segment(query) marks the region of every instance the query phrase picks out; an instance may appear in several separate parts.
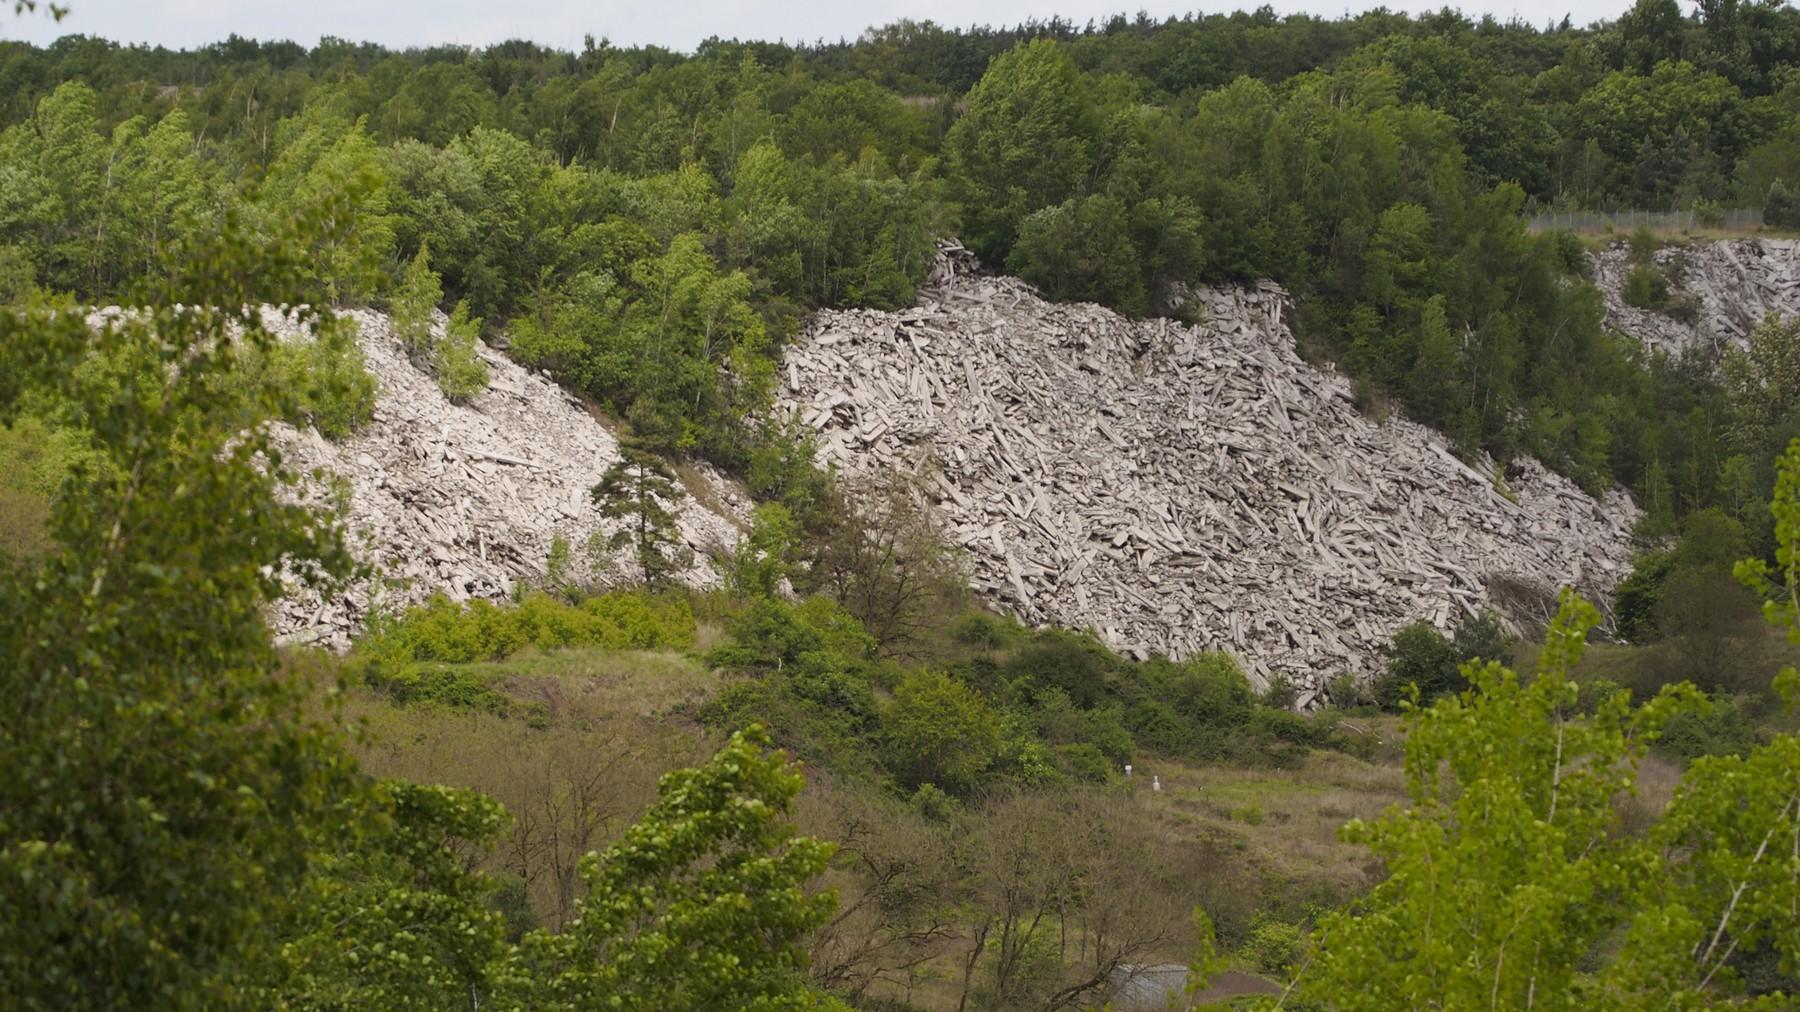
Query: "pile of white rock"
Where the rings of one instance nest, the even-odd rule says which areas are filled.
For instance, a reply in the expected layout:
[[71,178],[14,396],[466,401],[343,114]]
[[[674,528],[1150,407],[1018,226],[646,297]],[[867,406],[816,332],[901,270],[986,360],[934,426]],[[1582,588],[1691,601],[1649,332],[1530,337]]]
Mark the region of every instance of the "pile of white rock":
[[1666,312],[1629,306],[1624,297],[1626,282],[1635,265],[1628,244],[1622,241],[1590,257],[1593,278],[1605,297],[1607,323],[1639,340],[1648,348],[1674,354],[1696,347],[1716,359],[1734,346],[1743,347],[1751,331],[1770,313],[1790,318],[1800,314],[1800,240],[1758,238],[1662,246],[1653,255],[1653,263],[1669,278],[1672,300],[1691,299],[1691,319],[1678,318]]
[[[589,492],[619,455],[617,439],[585,405],[550,380],[483,346],[477,351],[492,375],[488,389],[463,406],[447,401],[432,376],[409,361],[385,314],[349,310],[379,392],[372,423],[346,440],[331,443],[312,431],[278,427],[288,466],[299,472],[322,472],[311,492],[348,494],[345,524],[353,548],[379,575],[326,598],[300,588],[277,604],[271,621],[281,639],[343,649],[376,608],[397,608],[441,591],[456,600],[506,598],[518,584],[542,582],[554,540],[560,537],[571,545],[569,578],[586,582],[627,581],[632,571],[622,552],[593,551],[621,522],[602,520]],[[751,504],[731,483],[706,466],[684,469],[689,495],[673,507],[694,561],[677,579],[699,588],[718,585],[715,559],[737,542]],[[306,334],[288,333],[285,340],[310,340]],[[277,330],[292,329],[270,314]]]
[[1424,618],[1443,628],[1488,604],[1496,576],[1548,593],[1570,583],[1603,600],[1629,567],[1635,506],[1620,492],[1598,501],[1531,460],[1518,462],[1503,475],[1460,461],[1439,434],[1401,419],[1373,422],[1355,409],[1346,380],[1301,361],[1283,319],[1286,295],[1272,283],[1194,292],[1204,322],[1192,327],[1164,319],[1133,321],[1095,305],[1047,303],[1020,280],[980,276],[965,250],[949,245],[915,308],[898,312],[838,311],[818,313],[784,355],[780,404],[818,435],[824,462],[875,484],[904,478],[926,489],[949,539],[966,552],[975,591],[1029,623],[1092,629],[1113,647],[1139,655],[1229,650],[1261,684],[1282,671],[1301,686],[1305,706],[1333,675],[1376,671],[1383,642],[1401,625]]

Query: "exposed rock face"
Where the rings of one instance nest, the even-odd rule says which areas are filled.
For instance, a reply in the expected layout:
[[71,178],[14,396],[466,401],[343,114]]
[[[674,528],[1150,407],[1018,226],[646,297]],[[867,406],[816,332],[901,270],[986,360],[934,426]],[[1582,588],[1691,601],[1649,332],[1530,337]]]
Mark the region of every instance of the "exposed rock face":
[[1228,649],[1263,683],[1280,670],[1303,684],[1302,706],[1337,672],[1375,670],[1380,646],[1397,626],[1424,617],[1444,626],[1489,602],[1489,579],[1503,574],[1542,588],[1570,582],[1603,599],[1628,568],[1634,507],[1622,493],[1598,502],[1530,460],[1506,477],[1516,503],[1501,493],[1492,476],[1459,462],[1436,433],[1404,420],[1371,423],[1352,406],[1347,382],[1301,362],[1282,317],[1285,294],[1274,284],[1196,291],[1205,319],[1198,327],[1161,320],[1132,321],[1092,304],[1048,304],[1021,281],[973,275],[967,253],[951,248],[913,310],[820,312],[786,353],[781,402],[819,434],[823,460],[869,480],[920,475],[952,540],[967,551],[977,591],[1028,622],[1092,628],[1117,649],[1178,655]]
[[[381,385],[374,420],[365,430],[340,443],[281,426],[289,465],[302,473],[319,467],[349,482],[347,528],[359,555],[388,579],[353,587],[327,601],[303,592],[279,602],[271,619],[282,640],[344,648],[375,606],[390,607],[416,602],[439,590],[458,600],[505,597],[517,582],[541,579],[554,537],[570,541],[574,578],[604,578],[609,567],[624,567],[622,556],[590,557],[585,548],[594,533],[611,533],[619,522],[602,520],[588,493],[607,467],[619,458],[616,439],[584,407],[552,382],[481,346],[478,351],[493,376],[489,388],[464,407],[448,402],[430,375],[412,366],[383,314],[352,310],[369,367]],[[718,584],[711,556],[736,542],[750,504],[721,477],[702,467],[693,494],[678,504],[679,526],[695,560],[678,578],[699,588]]]
[[1647,348],[1675,354],[1690,348],[1701,349],[1716,358],[1731,347],[1744,345],[1752,329],[1768,314],[1800,315],[1800,239],[1748,239],[1663,247],[1653,255],[1654,263],[1666,271],[1673,297],[1692,296],[1696,310],[1691,324],[1664,313],[1628,306],[1623,297],[1625,282],[1633,268],[1628,243],[1621,242],[1590,258],[1595,282],[1605,296],[1607,323],[1641,340]]

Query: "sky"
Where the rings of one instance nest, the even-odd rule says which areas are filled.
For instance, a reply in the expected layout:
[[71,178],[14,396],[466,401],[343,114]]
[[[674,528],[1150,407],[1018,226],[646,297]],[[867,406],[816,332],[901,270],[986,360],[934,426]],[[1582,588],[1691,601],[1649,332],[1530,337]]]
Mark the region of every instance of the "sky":
[[[623,46],[652,44],[685,51],[708,37],[798,41],[854,39],[865,29],[907,18],[950,26],[1002,25],[1059,15],[1078,24],[1141,8],[1157,18],[1194,11],[1221,12],[1258,6],[1261,0],[1198,7],[1127,0],[831,0],[797,3],[778,0],[281,0],[60,0],[73,9],[59,25],[42,14],[0,19],[0,37],[46,43],[64,34],[96,35],[122,42],[188,47],[219,41],[231,34],[266,40],[288,39],[311,47],[323,34],[398,48],[441,44],[484,45],[518,37],[566,49],[578,49],[587,33]],[[1459,5],[1472,16],[1489,12],[1502,20],[1516,16],[1538,26],[1574,11],[1576,24],[1614,17],[1630,6],[1630,0],[1607,0],[1577,4],[1570,0],[1490,0]],[[1326,0],[1270,3],[1279,12],[1335,16],[1379,6],[1374,2],[1353,5]],[[1443,7],[1446,0],[1390,0],[1385,7],[1415,12]]]

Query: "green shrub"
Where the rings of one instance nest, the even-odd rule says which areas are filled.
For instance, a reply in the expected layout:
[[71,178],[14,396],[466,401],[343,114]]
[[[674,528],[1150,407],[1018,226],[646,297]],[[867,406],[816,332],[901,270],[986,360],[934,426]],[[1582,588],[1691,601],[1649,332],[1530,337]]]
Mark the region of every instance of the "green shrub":
[[1053,760],[1057,769],[1070,780],[1085,783],[1104,783],[1109,779],[1113,769],[1112,763],[1096,746],[1086,743],[1073,743],[1054,746],[1052,750]]
[[901,786],[910,790],[928,782],[961,797],[975,788],[999,756],[1004,741],[1000,722],[981,697],[966,686],[941,673],[921,670],[909,673],[895,692],[894,701],[883,717],[885,745],[891,769]]
[[1249,936],[1240,953],[1260,972],[1281,979],[1291,976],[1304,954],[1309,932],[1301,925],[1289,924],[1264,914],[1259,914],[1252,922]]
[[1427,703],[1441,695],[1461,691],[1465,684],[1458,670],[1459,657],[1455,645],[1427,622],[1416,622],[1396,632],[1386,650],[1388,661],[1385,671],[1375,680],[1374,693],[1377,703],[1386,709],[1397,709],[1409,685],[1417,685],[1421,703]]
[[438,385],[448,400],[454,403],[464,403],[487,388],[490,376],[486,365],[480,359],[477,350],[481,320],[470,318],[467,301],[459,301],[448,319],[443,338],[437,342],[432,352],[432,363]]
[[1622,640],[1635,643],[1653,638],[1656,634],[1656,615],[1666,581],[1675,566],[1672,552],[1654,551],[1642,554],[1637,559],[1630,574],[1619,584],[1614,593],[1614,617],[1616,634]]
[[1704,711],[1682,710],[1669,720],[1655,746],[1657,752],[1687,762],[1706,756],[1744,756],[1759,745],[1755,721],[1743,712],[1735,700],[1716,701]]
[[375,620],[355,653],[367,663],[389,667],[418,662],[464,663],[500,660],[529,646],[547,650],[568,646],[596,646],[608,649],[684,649],[692,646],[696,632],[692,613],[684,598],[636,592],[615,592],[571,604],[541,593],[527,593],[517,604],[498,605],[481,599],[460,605],[439,594],[400,614]]
[[466,668],[435,665],[411,665],[377,681],[377,685],[401,704],[429,703],[458,708],[504,713],[510,709],[510,699],[490,686],[488,679]]
[[1670,294],[1668,282],[1663,273],[1654,266],[1643,264],[1633,268],[1627,277],[1622,293],[1624,301],[1631,306],[1644,309],[1660,309],[1669,304]]
[[1108,695],[1113,688],[1120,663],[1112,653],[1090,636],[1059,630],[1047,630],[1036,635],[1030,643],[1002,666],[1004,678],[1032,693],[1048,688],[1060,689],[1080,709],[1090,709]]
[[1465,615],[1458,623],[1453,632],[1452,642],[1460,661],[1508,661],[1514,639],[1499,613],[1491,609],[1484,609],[1473,615]]
[[1800,188],[1791,188],[1777,181],[1771,187],[1765,202],[1764,211],[1764,221],[1767,226],[1791,229],[1800,229]]

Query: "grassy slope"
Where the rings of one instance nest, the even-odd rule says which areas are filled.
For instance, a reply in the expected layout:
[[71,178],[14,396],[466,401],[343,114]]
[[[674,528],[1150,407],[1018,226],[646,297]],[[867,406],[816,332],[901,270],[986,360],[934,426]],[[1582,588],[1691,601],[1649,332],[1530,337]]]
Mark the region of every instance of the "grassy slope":
[[[593,808],[591,833],[573,844],[582,850],[601,848],[653,800],[657,776],[671,767],[699,762],[717,746],[718,738],[684,716],[724,683],[698,660],[699,652],[569,649],[465,666],[517,704],[498,712],[396,703],[381,691],[357,685],[344,695],[344,713],[354,728],[351,746],[371,773],[481,789],[503,802],[521,826],[545,826],[579,802]],[[1200,766],[1141,756],[1134,782],[1113,784],[1174,849],[1203,850],[1210,859],[1208,875],[1195,879],[1189,902],[1203,904],[1222,922],[1242,928],[1259,911],[1292,919],[1313,904],[1338,903],[1368,887],[1376,872],[1361,849],[1338,842],[1335,831],[1347,818],[1372,816],[1402,795],[1393,719],[1357,722],[1388,742],[1367,762],[1337,753],[1317,756],[1292,770],[1258,770]],[[899,811],[900,832],[931,832],[925,818],[882,800],[860,785],[836,782],[827,770],[810,769],[808,794],[795,813],[801,829],[831,838],[856,812]],[[525,873],[538,922],[555,924],[569,912],[569,892],[520,854],[529,843],[503,846],[483,863],[497,875]],[[933,1008],[954,987],[958,973],[955,949],[921,967],[911,998]],[[1165,958],[1183,962],[1187,951],[1175,946]],[[1162,778],[1163,792],[1150,790],[1151,775]],[[716,633],[702,624],[702,646]]]

